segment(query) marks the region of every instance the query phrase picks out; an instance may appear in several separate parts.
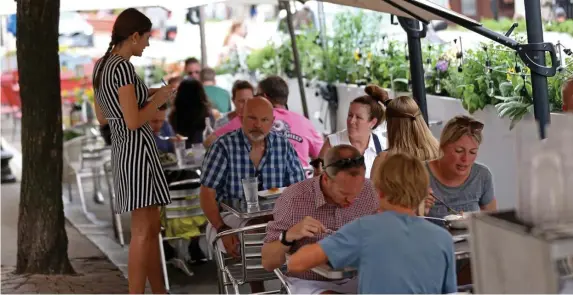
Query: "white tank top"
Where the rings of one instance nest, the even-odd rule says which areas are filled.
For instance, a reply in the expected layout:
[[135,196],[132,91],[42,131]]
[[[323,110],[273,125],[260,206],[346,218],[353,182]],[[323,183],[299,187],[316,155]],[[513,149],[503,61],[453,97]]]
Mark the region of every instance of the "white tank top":
[[[375,144],[372,136],[370,136],[368,146],[364,153],[364,156],[366,168],[366,178],[369,178],[370,176],[372,166],[377,155],[376,150]],[[347,129],[343,130],[327,136],[331,147],[333,147],[342,144],[346,144],[351,145],[348,134]],[[383,150],[387,148],[387,138],[377,133],[377,136],[380,142],[381,148]]]

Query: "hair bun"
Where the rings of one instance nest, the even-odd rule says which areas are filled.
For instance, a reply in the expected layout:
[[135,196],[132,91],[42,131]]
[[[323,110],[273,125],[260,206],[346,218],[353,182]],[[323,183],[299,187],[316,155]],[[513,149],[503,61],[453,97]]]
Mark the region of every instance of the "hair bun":
[[381,103],[385,103],[384,102],[389,100],[389,96],[387,91],[377,85],[371,84],[367,86],[366,85],[365,91],[366,93],[377,101]]

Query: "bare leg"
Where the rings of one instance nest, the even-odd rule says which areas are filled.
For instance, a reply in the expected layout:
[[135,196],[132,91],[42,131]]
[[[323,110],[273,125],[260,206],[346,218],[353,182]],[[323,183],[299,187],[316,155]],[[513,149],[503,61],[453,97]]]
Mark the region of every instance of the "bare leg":
[[[154,293],[166,293],[163,283],[159,253],[158,236],[160,225],[159,211],[156,205],[143,208],[137,209],[132,212],[132,217],[131,226],[132,236],[130,244],[128,266],[128,281],[130,294],[143,294],[145,291],[145,285],[148,278]],[[157,268],[156,264],[159,265],[158,277],[154,274],[150,277],[150,268]]]
[[160,226],[160,212],[158,208],[157,208],[155,213],[150,213],[150,220],[155,220],[154,223],[156,226],[153,231],[151,238],[150,236],[149,252],[147,257],[149,260],[147,267],[147,277],[149,281],[151,287],[152,293],[157,294],[166,294],[166,292],[163,277],[161,261],[160,256],[159,240]]
[[147,275],[147,265],[148,259],[146,259],[149,248],[149,234],[151,231],[148,217],[149,208],[141,208],[133,211],[131,215],[132,216],[131,225],[131,240],[129,245],[128,268],[128,278],[129,294],[144,294]]

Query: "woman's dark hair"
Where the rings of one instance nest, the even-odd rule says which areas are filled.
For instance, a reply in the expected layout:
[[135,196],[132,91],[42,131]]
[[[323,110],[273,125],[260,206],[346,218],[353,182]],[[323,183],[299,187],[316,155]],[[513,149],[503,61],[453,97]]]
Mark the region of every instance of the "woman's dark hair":
[[370,116],[368,120],[377,119],[377,123],[371,128],[374,129],[380,125],[384,121],[385,117],[385,110],[383,106],[384,102],[388,101],[389,97],[387,92],[379,86],[371,84],[366,87],[365,91],[368,95],[361,96],[353,100],[352,103],[358,103],[369,107],[370,111]]
[[236,94],[236,92],[242,90],[249,89],[254,92],[254,88],[251,83],[245,80],[238,80],[236,81],[235,81],[232,87],[232,98],[234,101]]
[[106,52],[102,58],[97,72],[93,77],[93,84],[96,89],[101,85],[101,73],[109,57],[114,46],[120,45],[135,33],[142,35],[151,31],[152,25],[151,20],[141,12],[134,8],[128,8],[121,12],[116,19],[112,31],[111,40]]
[[196,132],[205,130],[205,118],[209,117],[211,107],[201,81],[187,79],[182,81],[177,90],[177,93],[173,103],[173,108],[169,117],[169,121],[175,132],[187,137],[192,137]]

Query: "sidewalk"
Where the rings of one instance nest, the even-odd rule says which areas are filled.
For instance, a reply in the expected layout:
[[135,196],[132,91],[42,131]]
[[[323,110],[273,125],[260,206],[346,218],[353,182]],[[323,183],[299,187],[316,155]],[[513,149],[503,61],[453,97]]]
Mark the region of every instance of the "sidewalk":
[[128,292],[127,281],[117,267],[113,265],[101,251],[66,221],[66,229],[69,241],[68,252],[71,263],[78,275],[74,276],[16,275],[12,273],[15,269],[17,250],[17,225],[20,183],[1,185],[1,245],[2,249],[1,258],[2,263],[1,268],[1,293],[15,294],[28,293],[57,293],[64,294],[77,293],[82,294],[105,293],[124,294]]
[[[66,230],[68,238],[68,255],[77,275],[73,276],[19,275],[12,274],[16,267],[17,247],[17,228],[21,173],[21,156],[17,153],[11,162],[12,173],[17,177],[18,182],[10,184],[1,184],[1,213],[1,293],[8,294],[36,293],[83,294],[105,293],[110,294],[123,294],[128,293],[127,280],[116,266],[108,260],[107,256],[94,245],[87,237],[83,235],[66,220]],[[12,140],[11,136],[4,136],[3,139],[8,139],[12,148],[20,151],[19,134]],[[2,129],[3,135],[11,134],[10,123],[3,120]]]

